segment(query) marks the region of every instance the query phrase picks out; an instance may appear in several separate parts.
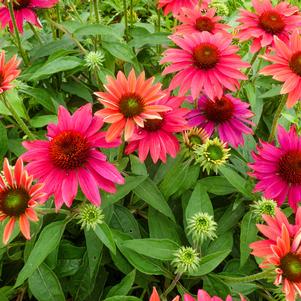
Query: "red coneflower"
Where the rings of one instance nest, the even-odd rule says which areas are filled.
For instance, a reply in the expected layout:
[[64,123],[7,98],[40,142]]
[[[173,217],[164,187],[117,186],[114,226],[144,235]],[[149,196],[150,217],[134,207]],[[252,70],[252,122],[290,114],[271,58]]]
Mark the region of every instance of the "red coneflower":
[[17,161],[14,168],[10,166],[8,161],[5,157],[3,165],[3,175],[0,176],[0,221],[8,220],[3,233],[3,243],[7,244],[17,221],[19,222],[20,230],[26,239],[30,239],[30,225],[29,220],[36,222],[38,221],[38,217],[34,209],[40,201],[44,200],[46,195],[43,191],[44,184],[32,184],[33,180],[33,176],[28,174],[28,172],[24,169],[22,160],[20,157]]

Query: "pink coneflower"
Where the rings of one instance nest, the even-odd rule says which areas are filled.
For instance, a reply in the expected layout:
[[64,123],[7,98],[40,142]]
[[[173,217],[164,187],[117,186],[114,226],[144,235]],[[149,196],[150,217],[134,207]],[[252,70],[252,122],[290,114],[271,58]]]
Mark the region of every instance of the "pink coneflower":
[[297,101],[301,99],[301,38],[299,33],[296,29],[291,36],[288,44],[282,41],[275,37],[275,53],[272,55],[268,55],[262,56],[267,60],[274,64],[264,67],[260,72],[261,74],[273,76],[274,79],[280,81],[284,83],[280,92],[282,94],[288,94],[287,105],[288,107],[292,107]]
[[261,142],[261,146],[257,146],[258,154],[254,153],[253,154],[254,163],[248,165],[255,171],[250,174],[259,180],[259,181],[255,187],[255,191],[262,191],[266,198],[276,200],[279,206],[284,202],[287,196],[289,205],[296,211],[298,202],[301,200],[301,138],[298,137],[294,126],[293,125],[287,133],[280,125],[278,128],[278,134],[279,148],[270,143],[265,142]]
[[226,30],[232,27],[225,24],[219,22],[222,18],[218,16],[215,16],[216,12],[216,9],[212,8],[204,12],[199,6],[197,6],[191,9],[187,8],[183,8],[179,15],[175,17],[183,24],[181,24],[175,28],[175,34],[184,35],[206,31],[207,31],[213,34],[221,31],[224,35],[230,34]]
[[[153,291],[151,296],[150,297],[149,301],[160,301],[160,297],[155,287],[153,287]],[[178,296],[176,297],[171,301],[179,301],[180,299],[180,297]]]
[[282,1],[274,7],[272,5],[270,0],[252,0],[252,5],[255,10],[255,14],[246,10],[241,10],[240,17],[238,20],[242,24],[238,26],[239,33],[238,31],[237,37],[242,41],[244,41],[252,39],[253,41],[251,48],[251,52],[257,52],[263,47],[269,46],[273,45],[273,35],[277,36],[286,43],[288,42],[289,36],[293,30],[301,25],[301,17],[299,14],[299,10],[297,6],[291,6],[288,2]]
[[105,108],[96,112],[96,115],[101,116],[105,122],[112,123],[107,132],[106,137],[107,141],[111,141],[120,136],[124,131],[124,137],[126,141],[132,136],[137,125],[143,128],[145,119],[162,119],[160,113],[171,109],[167,106],[155,104],[158,100],[163,98],[166,94],[161,89],[161,84],[159,83],[153,84],[154,79],[153,77],[145,81],[145,75],[143,71],[137,79],[133,69],[132,69],[127,80],[123,73],[120,70],[117,75],[117,80],[109,76],[107,78],[108,84],[104,86],[107,92],[95,92],[94,94],[99,97],[99,101],[103,104]]
[[7,90],[11,89],[13,86],[11,83],[14,79],[18,77],[20,73],[20,69],[17,69],[20,63],[20,61],[15,54],[10,60],[6,62],[5,57],[5,51],[1,51],[0,54],[0,94]]
[[217,98],[212,100],[205,96],[201,96],[198,101],[198,108],[191,111],[187,116],[190,125],[200,127],[205,129],[210,137],[216,128],[217,129],[219,136],[222,141],[227,142],[233,146],[237,147],[239,145],[244,143],[244,139],[243,134],[252,134],[253,132],[249,126],[254,124],[249,120],[254,114],[249,109],[249,104],[244,102],[237,98],[235,98],[229,94],[225,94],[219,99]]
[[[59,0],[15,0],[13,3],[14,13],[18,30],[21,33],[23,33],[23,28],[24,20],[36,26],[41,28],[42,26],[35,12],[35,9],[44,8],[50,8],[57,4]],[[4,6],[0,8],[0,20],[2,27],[2,29],[9,25],[11,31],[13,31],[13,25],[10,14],[7,4],[4,4],[6,0],[1,0]]]
[[64,203],[70,208],[77,193],[79,183],[82,191],[90,202],[97,206],[100,206],[100,199],[99,188],[111,193],[116,192],[115,183],[123,184],[124,180],[118,171],[115,166],[106,161],[106,156],[97,149],[115,147],[119,145],[121,141],[114,141],[108,144],[105,140],[105,132],[98,132],[103,125],[102,119],[92,115],[92,107],[90,103],[78,109],[71,117],[65,108],[60,105],[58,113],[58,124],[48,124],[48,135],[49,141],[39,140],[22,143],[28,151],[22,155],[23,160],[31,162],[27,166],[27,170],[42,182],[45,182],[45,189],[48,195],[54,194],[56,208],[60,208]]
[[166,15],[171,12],[174,16],[178,14],[181,10],[184,7],[191,8],[195,7],[198,3],[198,0],[159,0],[158,5],[159,8],[163,8],[164,12],[165,16]]
[[240,68],[249,67],[248,63],[242,61],[240,57],[236,54],[238,47],[231,44],[231,38],[220,33],[212,34],[206,31],[197,33],[182,37],[176,36],[170,37],[180,49],[172,48],[165,51],[161,64],[171,62],[172,64],[164,69],[163,75],[175,72],[178,72],[171,81],[170,86],[170,90],[180,87],[179,94],[185,94],[190,88],[193,99],[197,98],[202,90],[211,100],[216,97],[221,98],[223,95],[224,87],[234,92],[239,86],[238,79],[248,79],[245,75],[238,70]]
[[139,128],[130,140],[130,141],[126,148],[126,155],[138,150],[140,161],[144,161],[149,152],[154,163],[156,163],[159,159],[166,163],[166,154],[168,154],[172,157],[175,157],[180,148],[179,143],[174,133],[181,132],[187,128],[187,122],[184,116],[186,115],[188,110],[183,108],[179,108],[185,97],[170,97],[168,96],[156,103],[158,104],[165,105],[171,108],[173,110],[161,114],[162,119],[149,119],[144,122],[144,128]]
[[301,223],[301,207],[298,207],[295,220],[295,224],[290,224],[286,216],[280,209],[281,208],[275,207],[275,216],[272,216],[264,214],[261,216],[266,223],[266,225],[261,224],[257,224],[257,227],[260,232],[264,234],[267,239],[257,241],[250,244],[250,248],[253,249],[252,254],[257,257],[264,257],[272,255],[273,253],[271,246],[276,244],[277,238],[281,236],[282,229],[282,225],[285,225],[289,233],[290,237],[294,237],[300,229]]
[[14,169],[10,166],[7,159],[5,157],[3,165],[3,175],[0,176],[0,222],[9,219],[4,229],[3,238],[3,243],[7,244],[13,231],[15,225],[18,220],[20,229],[26,239],[30,239],[30,225],[29,220],[36,222],[38,221],[38,217],[34,209],[40,201],[44,200],[46,194],[43,191],[44,184],[32,184],[33,180],[33,176],[29,175],[27,171],[24,170],[22,159],[19,158],[16,163]]
[[[216,296],[212,297],[204,290],[199,290],[198,293],[197,297],[197,301],[223,301],[222,299]],[[185,294],[184,297],[184,301],[196,301],[193,297],[187,294]],[[233,300],[231,296],[229,294],[225,300],[226,301],[231,301]],[[241,297],[241,301],[245,301],[245,297],[244,299],[243,296],[239,296]]]
[[[283,224],[282,227],[281,234],[275,237],[276,243],[271,246],[271,251],[267,256],[263,254],[261,257],[265,260],[259,265],[263,269],[269,269],[274,268],[277,276],[276,277],[274,284],[278,286],[282,284],[282,290],[285,295],[287,301],[296,301],[296,295],[301,296],[301,244],[300,246],[301,238],[301,231],[299,230],[297,234],[292,238],[285,224]],[[258,250],[254,249],[253,253],[254,252],[258,253]]]

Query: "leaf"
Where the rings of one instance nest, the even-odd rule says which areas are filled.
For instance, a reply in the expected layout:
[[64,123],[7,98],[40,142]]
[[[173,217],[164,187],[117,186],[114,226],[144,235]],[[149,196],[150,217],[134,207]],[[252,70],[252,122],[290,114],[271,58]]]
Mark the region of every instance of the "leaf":
[[139,185],[134,189],[135,194],[155,209],[175,221],[174,215],[173,214],[162,194],[155,183],[149,178],[146,179],[146,180]]
[[232,169],[229,167],[225,166],[221,166],[219,169],[219,170],[223,175],[229,182],[229,183],[245,196],[249,198],[252,198],[252,194],[250,190],[246,189],[247,183],[247,181],[241,176]]
[[114,296],[124,296],[128,294],[132,287],[134,283],[136,275],[136,270],[134,270],[131,272],[121,280],[121,282],[110,289],[106,297],[106,298]]
[[134,59],[135,55],[131,48],[126,44],[123,44],[119,42],[103,42],[102,45],[104,49],[105,49],[111,54],[115,57],[126,62],[129,62],[134,63]]
[[251,249],[249,248],[249,244],[257,240],[257,234],[258,230],[257,229],[255,220],[253,216],[252,212],[248,212],[243,218],[241,223],[240,244],[240,265],[241,267],[245,264],[248,259],[249,258]]
[[140,254],[153,258],[166,261],[174,259],[174,253],[179,249],[179,245],[176,243],[170,240],[166,239],[157,239],[145,238],[147,239],[142,239],[126,240],[126,241],[122,243],[122,246],[130,249]]
[[225,177],[221,176],[210,176],[212,177],[207,177],[200,180],[199,179],[199,183],[201,183],[208,192],[217,195],[225,195],[230,194],[237,191],[236,190],[235,187],[234,187],[229,183]]
[[45,227],[42,231],[37,241],[24,266],[21,271],[20,271],[16,281],[15,287],[22,285],[24,281],[30,277],[34,272],[43,262],[46,258],[58,245],[60,241],[66,225],[66,221],[58,221],[50,224]]
[[231,292],[230,288],[227,285],[227,284],[217,277],[213,277],[215,276],[210,274],[206,276],[205,276],[203,280],[203,289],[207,291],[211,296],[216,295],[222,298],[226,298]]
[[94,230],[94,231],[97,236],[110,251],[114,254],[116,253],[116,246],[114,241],[113,236],[110,229],[106,223],[101,223],[103,224],[97,224]]
[[35,127],[36,128],[44,127],[44,126],[49,124],[50,123],[56,123],[57,121],[57,116],[55,115],[43,115],[39,116],[36,116],[32,118],[31,118],[30,122],[31,126]]
[[193,272],[189,273],[189,275],[194,276],[202,276],[208,274],[214,270],[229,254],[232,251],[230,250],[222,250],[224,251],[219,251],[210,254],[201,258],[200,264],[197,270]]
[[131,47],[141,48],[143,46],[147,44],[151,45],[149,46],[160,45],[165,45],[170,44],[170,40],[168,38],[168,33],[159,32],[155,33],[149,33],[145,30],[146,31],[139,35],[134,37],[128,44]]
[[142,300],[136,297],[126,296],[115,296],[113,297],[107,298],[103,301],[140,301]]
[[217,252],[218,251],[227,250],[231,250],[233,246],[233,235],[232,231],[228,231],[218,236],[215,240],[211,241],[206,251],[206,255]]
[[57,277],[54,273],[46,264],[42,263],[28,279],[29,287],[31,292],[38,301],[64,301],[65,297],[61,286],[59,281]]
[[201,212],[205,212],[213,216],[213,209],[210,198],[209,197],[202,183],[198,182],[190,198],[185,212],[186,220],[187,221],[193,216],[197,213]]
[[80,27],[76,29],[73,33],[75,36],[92,35],[107,35],[111,37],[112,38],[113,37],[118,40],[123,37],[118,34],[114,29],[109,26],[104,25],[100,24],[88,24],[90,25],[85,25]]
[[182,231],[182,228],[177,224],[156,210],[151,207],[150,207],[148,211],[148,224],[150,236],[150,238],[169,239],[173,240],[174,241],[179,244],[181,244],[181,240],[180,238],[177,230]]
[[125,177],[125,184],[117,187],[117,189],[116,193],[112,194],[105,194],[102,199],[102,203],[101,207],[104,208],[117,202],[128,194],[148,177],[146,176],[127,176],[129,177]]
[[129,155],[131,164],[131,169],[134,174],[138,175],[147,176],[148,174],[145,164],[140,161],[138,157],[133,155]]
[[29,80],[36,80],[47,77],[50,75],[60,72],[73,69],[81,65],[82,65],[82,60],[76,57],[70,56],[66,56],[64,57],[60,57],[51,61],[47,62],[37,70],[34,73],[30,78]]
[[0,121],[0,156],[1,158],[4,157],[4,156],[8,150],[8,142],[7,131],[4,125]]

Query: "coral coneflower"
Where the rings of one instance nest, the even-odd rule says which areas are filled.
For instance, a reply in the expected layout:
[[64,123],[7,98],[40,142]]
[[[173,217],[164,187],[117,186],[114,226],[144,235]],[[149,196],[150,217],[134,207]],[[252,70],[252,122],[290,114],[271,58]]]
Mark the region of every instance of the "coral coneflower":
[[222,19],[220,16],[216,16],[216,10],[213,8],[203,12],[199,6],[197,6],[192,9],[187,8],[183,8],[180,14],[176,17],[182,24],[175,28],[175,34],[184,35],[201,32],[207,31],[213,34],[218,32],[222,32],[224,34],[230,34],[226,30],[232,27],[225,24],[218,22]]
[[115,147],[120,144],[120,140],[108,144],[105,140],[105,132],[98,132],[103,125],[103,121],[98,117],[92,115],[92,107],[90,103],[78,109],[71,117],[65,108],[60,105],[58,115],[58,124],[48,124],[48,135],[49,141],[39,140],[22,143],[28,151],[22,155],[23,160],[31,162],[27,166],[27,170],[42,182],[45,182],[45,189],[48,195],[54,194],[56,208],[60,208],[64,203],[70,208],[77,193],[79,183],[82,191],[90,202],[97,206],[100,206],[100,199],[99,188],[111,193],[116,192],[115,183],[123,184],[124,180],[118,171],[115,166],[106,161],[106,156],[97,149]]
[[211,136],[215,128],[217,129],[219,136],[222,141],[227,142],[233,146],[237,147],[239,145],[244,143],[244,139],[243,134],[252,134],[252,130],[249,126],[254,124],[249,120],[254,114],[249,109],[249,104],[244,102],[237,98],[235,98],[229,94],[227,94],[222,96],[222,98],[212,100],[205,96],[201,96],[198,101],[198,108],[190,112],[187,116],[190,125],[200,127],[205,129],[207,133]]
[[226,36],[221,33],[211,34],[206,31],[201,32],[182,37],[178,36],[170,37],[173,41],[180,49],[173,48],[165,50],[164,57],[160,63],[173,63],[164,69],[163,74],[178,72],[172,80],[169,88],[172,90],[180,86],[180,94],[185,94],[190,88],[193,99],[196,99],[202,90],[210,99],[219,98],[223,97],[224,88],[234,91],[239,87],[238,79],[246,79],[247,77],[237,69],[241,68],[248,67],[248,63],[242,61],[240,57],[236,54],[238,50],[237,46],[231,45],[231,39],[227,34]]
[[156,104],[156,102],[163,98],[166,94],[161,89],[161,84],[159,83],[153,84],[154,78],[151,78],[145,81],[145,75],[143,71],[137,78],[133,69],[132,69],[127,80],[123,73],[120,70],[117,75],[117,80],[109,76],[107,78],[107,85],[104,86],[107,92],[96,92],[94,93],[105,108],[98,111],[96,115],[101,116],[105,122],[112,123],[107,132],[106,138],[108,142],[120,137],[123,131],[126,142],[132,136],[135,130],[136,126],[144,127],[144,121],[147,119],[162,119],[160,113],[170,110],[170,108],[166,106]]
[[171,12],[174,16],[178,14],[181,10],[184,7],[191,8],[195,7],[198,3],[198,0],[159,0],[158,5],[159,8],[163,8],[164,12],[165,16],[166,15]]
[[[199,290],[198,293],[197,297],[197,301],[223,301],[222,299],[216,296],[212,297],[204,290]],[[193,297],[187,294],[185,294],[184,297],[184,301],[196,301]],[[228,295],[225,301],[231,301],[233,300],[231,296],[229,295]],[[245,301],[245,299],[241,294],[240,299],[241,297],[241,301]]]
[[4,229],[3,238],[3,243],[7,244],[17,221],[19,224],[21,232],[26,239],[30,239],[30,225],[29,221],[38,222],[38,217],[34,209],[40,201],[44,200],[46,194],[43,191],[44,184],[41,183],[32,185],[33,176],[28,174],[28,172],[24,170],[23,162],[21,158],[18,159],[13,169],[10,165],[5,157],[3,165],[3,175],[0,176],[0,221],[8,220],[8,221]]
[[[153,287],[152,295],[150,297],[149,301],[160,301],[160,297],[155,287]],[[177,296],[171,301],[178,301],[181,299],[179,298],[181,297]]]
[[270,0],[252,0],[252,5],[255,9],[255,13],[250,12],[247,10],[241,10],[240,16],[237,20],[242,23],[238,28],[239,32],[236,36],[242,41],[244,41],[252,39],[253,41],[251,48],[251,52],[257,52],[263,47],[269,46],[273,45],[273,36],[276,35],[280,39],[286,43],[288,42],[289,36],[293,30],[301,25],[301,17],[297,6],[291,6],[288,2],[282,1],[274,7],[273,6]]
[[282,226],[284,224],[289,232],[290,237],[294,237],[300,229],[300,225],[301,221],[300,219],[301,215],[301,207],[298,208],[295,221],[295,224],[290,224],[285,214],[281,211],[279,207],[275,207],[275,216],[272,216],[265,214],[262,215],[262,219],[267,223],[265,224],[257,224],[257,227],[260,232],[264,234],[267,239],[257,241],[250,244],[250,248],[253,249],[252,253],[254,256],[261,257],[268,256],[272,255],[272,251],[271,246],[276,244],[277,238],[281,236]]
[[1,51],[0,54],[0,94],[7,90],[11,89],[13,87],[11,83],[15,78],[17,78],[20,73],[20,69],[17,69],[20,63],[20,61],[15,54],[10,60],[6,62],[5,57],[5,51]]
[[[282,285],[282,291],[285,295],[287,301],[295,301],[298,294],[301,298],[301,231],[299,230],[297,234],[292,238],[285,224],[283,224],[280,235],[275,236],[276,243],[270,246],[271,251],[267,254],[255,255],[263,258],[265,260],[259,265],[263,269],[269,269],[274,268],[277,276],[276,277],[274,284],[278,286]],[[257,248],[262,246],[253,244],[251,246],[256,254],[261,253]],[[264,236],[266,234],[263,232]]]
[[267,60],[274,64],[264,67],[260,72],[261,74],[274,76],[272,77],[278,81],[284,82],[284,83],[280,92],[282,94],[288,94],[287,105],[288,107],[292,107],[297,101],[301,99],[301,38],[300,34],[297,30],[293,32],[290,38],[289,43],[284,42],[275,37],[275,53],[263,56]]
[[154,163],[156,163],[159,159],[166,163],[166,156],[168,153],[171,157],[175,157],[180,148],[178,139],[176,137],[174,133],[181,132],[187,128],[185,116],[187,113],[187,109],[179,108],[185,98],[181,97],[170,97],[168,96],[156,103],[158,104],[165,105],[171,108],[173,110],[161,114],[162,119],[149,119],[144,122],[144,127],[138,129],[136,133],[134,134],[126,148],[126,153],[129,154],[137,150],[141,161],[144,161],[149,152]]
[[[23,34],[23,28],[24,20],[36,26],[41,28],[42,26],[36,14],[35,9],[44,8],[50,8],[57,4],[59,0],[13,0],[13,8],[17,26],[18,31]],[[0,8],[0,21],[3,29],[4,28],[9,25],[11,31],[13,31],[13,24],[9,10],[7,4],[4,4],[5,0],[1,0],[4,6]]]
[[279,147],[277,147],[271,143],[261,142],[261,146],[257,146],[258,154],[254,153],[253,154],[254,163],[249,165],[254,171],[250,174],[259,180],[255,187],[255,191],[263,191],[264,197],[276,200],[279,206],[284,202],[287,196],[289,205],[296,211],[298,202],[301,202],[301,138],[299,138],[293,125],[287,133],[282,126],[278,126],[278,135]]

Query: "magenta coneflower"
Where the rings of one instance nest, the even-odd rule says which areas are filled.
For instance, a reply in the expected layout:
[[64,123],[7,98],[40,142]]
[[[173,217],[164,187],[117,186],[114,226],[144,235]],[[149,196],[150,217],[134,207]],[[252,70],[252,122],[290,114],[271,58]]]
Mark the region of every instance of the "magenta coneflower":
[[292,107],[297,101],[301,99],[301,40],[300,33],[296,29],[291,36],[289,42],[287,43],[284,42],[275,37],[275,53],[263,56],[267,60],[274,64],[264,67],[260,72],[261,74],[273,76],[274,79],[279,81],[284,82],[280,94],[288,94],[287,105],[288,107]]
[[163,70],[163,75],[170,73],[177,72],[170,84],[170,90],[180,87],[179,94],[185,94],[190,88],[193,99],[197,98],[202,90],[211,100],[216,97],[221,98],[223,95],[224,88],[234,91],[239,87],[238,79],[248,79],[238,68],[249,67],[248,63],[242,61],[240,57],[236,54],[238,47],[231,44],[231,38],[220,33],[212,34],[206,31],[203,32],[192,34],[184,37],[172,36],[171,38],[180,49],[172,48],[165,51],[161,64],[170,62],[172,64]]
[[33,176],[28,174],[28,172],[24,170],[23,161],[19,157],[13,169],[9,164],[7,159],[5,157],[3,165],[3,175],[0,175],[0,222],[9,219],[4,229],[3,238],[3,243],[7,244],[15,226],[16,222],[19,222],[21,232],[26,239],[30,239],[30,225],[29,221],[38,222],[38,217],[35,211],[35,208],[41,200],[45,201],[45,194],[43,190],[44,184],[41,183],[32,185]]
[[180,148],[178,139],[176,137],[174,133],[181,132],[187,128],[187,122],[184,116],[186,115],[188,110],[183,108],[179,108],[185,97],[170,97],[168,96],[156,103],[158,104],[165,105],[171,108],[172,110],[161,114],[162,119],[149,119],[144,122],[144,128],[139,128],[130,140],[126,148],[126,153],[129,154],[137,150],[141,161],[144,161],[149,152],[154,163],[156,163],[159,159],[166,163],[166,156],[168,153],[171,157],[175,157]]
[[297,6],[292,6],[288,3],[284,1],[280,1],[274,8],[270,0],[252,0],[252,5],[255,10],[255,14],[246,10],[241,10],[240,17],[238,21],[242,23],[238,28],[239,31],[237,37],[242,41],[244,41],[252,39],[253,41],[251,48],[251,52],[257,52],[263,47],[269,46],[273,45],[273,36],[276,35],[280,39],[286,43],[288,42],[289,36],[293,30],[301,25],[301,17]]
[[227,142],[233,146],[237,147],[239,145],[244,143],[244,139],[243,134],[252,134],[253,130],[249,127],[255,124],[249,120],[254,114],[249,109],[249,104],[244,102],[237,98],[235,98],[229,94],[225,94],[219,99],[217,98],[212,100],[205,96],[201,96],[198,101],[198,108],[191,111],[187,116],[190,125],[200,127],[205,129],[210,137],[216,128],[217,129],[219,136],[222,141]]
[[[38,18],[35,12],[35,9],[44,8],[50,8],[57,4],[59,0],[14,0],[13,4],[14,12],[18,30],[21,33],[23,33],[23,26],[24,20],[38,27],[42,27],[41,23]],[[3,29],[4,28],[9,25],[11,31],[13,31],[13,25],[10,14],[7,4],[4,4],[5,0],[1,0],[4,6],[0,8],[0,21]]]
[[261,146],[257,146],[258,154],[253,153],[254,163],[249,165],[254,171],[250,174],[259,180],[259,181],[255,187],[255,191],[263,191],[264,197],[276,200],[279,206],[284,202],[287,196],[289,205],[296,211],[297,205],[301,200],[301,138],[298,137],[294,126],[293,125],[287,133],[282,126],[278,126],[278,134],[279,148],[270,143],[265,142],[261,142]]
[[27,170],[42,182],[45,182],[45,189],[48,195],[54,194],[56,208],[60,208],[64,203],[70,208],[77,193],[79,183],[82,191],[90,202],[98,206],[100,205],[100,199],[99,188],[111,193],[116,192],[115,183],[123,184],[124,180],[118,171],[115,166],[106,161],[106,156],[97,149],[115,147],[121,144],[119,140],[108,144],[105,140],[105,132],[98,132],[103,125],[102,119],[92,115],[92,107],[90,103],[78,109],[71,117],[65,108],[60,105],[58,115],[58,124],[48,124],[48,135],[49,141],[39,140],[22,143],[28,151],[22,155],[23,160],[31,162],[27,166]]
[[183,8],[179,15],[175,16],[182,24],[175,28],[175,34],[184,35],[201,32],[206,31],[213,33],[221,32],[224,34],[230,34],[226,30],[232,27],[225,24],[219,22],[222,18],[219,16],[215,16],[217,10],[213,8],[206,10],[208,11],[204,11],[198,6],[192,8]]
[[170,108],[166,106],[155,104],[155,103],[167,95],[161,89],[161,84],[159,83],[153,84],[154,78],[146,79],[143,71],[136,79],[135,71],[132,69],[127,79],[123,73],[120,70],[117,75],[117,80],[109,76],[107,78],[107,85],[104,85],[106,92],[96,92],[94,93],[105,108],[96,112],[96,115],[102,117],[105,122],[111,123],[111,125],[108,129],[106,136],[107,142],[120,137],[120,136],[124,131],[124,137],[126,141],[132,136],[137,126],[143,127],[145,119],[161,119],[160,113],[170,110]]
[[158,5],[159,8],[163,8],[164,12],[165,16],[166,15],[171,12],[173,15],[177,15],[181,10],[184,7],[191,8],[195,7],[198,3],[198,0],[159,0]]

